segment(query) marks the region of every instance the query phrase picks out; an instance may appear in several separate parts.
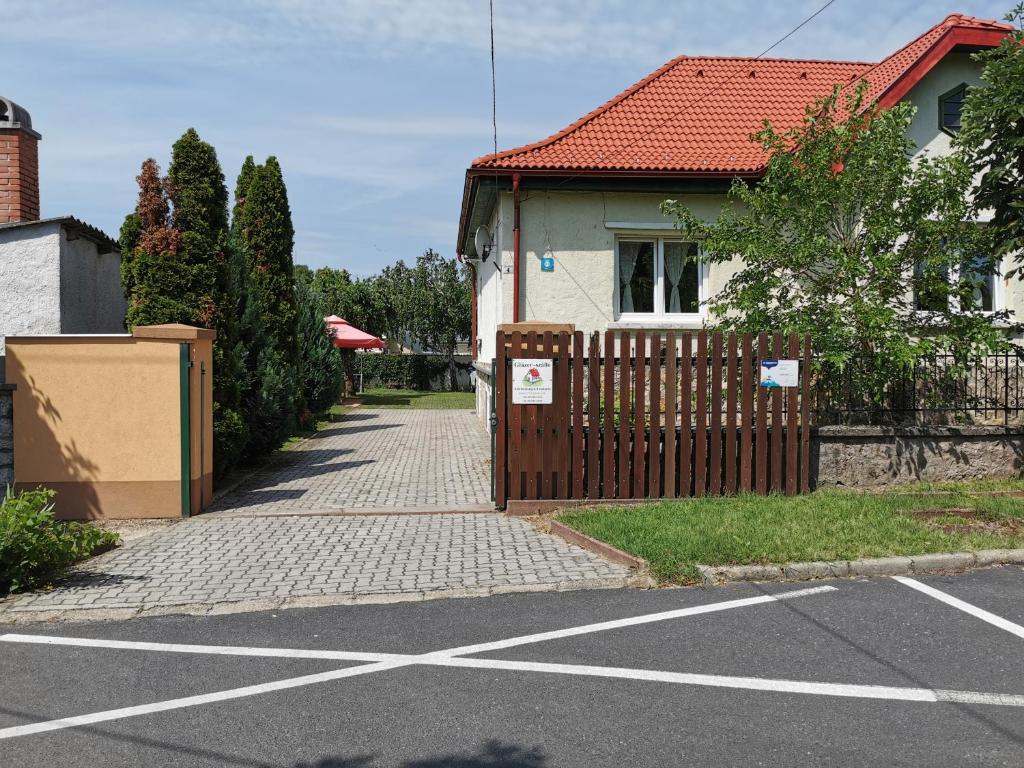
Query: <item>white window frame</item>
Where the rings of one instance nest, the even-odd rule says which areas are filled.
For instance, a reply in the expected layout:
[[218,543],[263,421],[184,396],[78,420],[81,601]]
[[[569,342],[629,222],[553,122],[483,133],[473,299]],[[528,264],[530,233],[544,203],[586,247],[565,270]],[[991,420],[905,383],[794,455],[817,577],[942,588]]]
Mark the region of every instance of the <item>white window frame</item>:
[[[694,243],[695,241],[679,237],[668,237],[637,234],[619,236],[615,238],[614,259],[613,290],[614,311],[617,322],[622,323],[649,324],[654,323],[702,326],[707,317],[706,304],[708,293],[709,265],[703,260],[703,249],[700,243],[696,243],[698,250],[698,311],[694,313],[669,313],[665,311],[664,260],[664,247],[666,242],[685,243]],[[619,279],[620,243],[654,243],[654,312],[622,312],[620,304],[621,289]]]
[[[1004,309],[1003,261],[1001,257],[995,269],[991,276],[993,280],[992,301],[992,310],[975,311],[979,316],[991,317]],[[960,300],[958,293],[954,289],[959,284],[960,274],[960,265],[955,265],[950,268],[949,281],[950,293],[948,298],[950,311],[955,314],[961,313]],[[915,315],[924,322],[935,322],[940,314],[933,310],[921,309],[917,308],[917,299],[915,290],[912,281],[911,288]]]

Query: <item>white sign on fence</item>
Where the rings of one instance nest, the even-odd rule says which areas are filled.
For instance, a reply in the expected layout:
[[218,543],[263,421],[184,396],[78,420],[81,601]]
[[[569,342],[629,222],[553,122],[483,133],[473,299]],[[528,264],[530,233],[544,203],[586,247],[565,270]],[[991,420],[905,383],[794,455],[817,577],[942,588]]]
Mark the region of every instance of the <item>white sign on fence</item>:
[[765,387],[797,387],[799,383],[799,359],[767,359],[760,362],[760,386]]
[[511,363],[512,367],[512,403],[517,404],[533,405],[538,404],[551,404],[553,395],[553,361],[549,359],[513,359]]

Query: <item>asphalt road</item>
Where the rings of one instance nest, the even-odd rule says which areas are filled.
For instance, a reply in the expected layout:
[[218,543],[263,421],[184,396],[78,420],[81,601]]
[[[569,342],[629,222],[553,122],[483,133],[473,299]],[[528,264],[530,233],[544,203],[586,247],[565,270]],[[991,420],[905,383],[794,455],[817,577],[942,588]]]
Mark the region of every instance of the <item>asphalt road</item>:
[[[1024,748],[1024,568],[1004,567],[960,576],[923,578],[916,581],[941,591],[930,594],[892,579],[646,591],[627,590],[534,594],[389,605],[305,609],[211,617],[174,616],[117,622],[7,627],[0,635],[0,766],[282,766],[296,768],[635,766],[1023,766]],[[363,652],[366,658],[318,658],[308,651]],[[175,649],[165,644],[233,647],[229,656],[221,648]],[[53,637],[43,644],[9,634]],[[51,721],[86,715],[77,725]],[[96,648],[96,640],[132,645]],[[765,596],[800,593],[779,601]]]

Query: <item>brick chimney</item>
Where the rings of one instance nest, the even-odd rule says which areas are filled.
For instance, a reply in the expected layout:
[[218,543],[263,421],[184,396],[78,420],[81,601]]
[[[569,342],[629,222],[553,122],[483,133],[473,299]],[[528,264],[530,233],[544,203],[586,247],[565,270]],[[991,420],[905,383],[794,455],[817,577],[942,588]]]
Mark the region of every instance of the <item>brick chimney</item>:
[[33,130],[29,113],[17,104],[0,96],[0,224],[13,222],[38,220],[40,214],[38,170],[38,142],[41,136]]

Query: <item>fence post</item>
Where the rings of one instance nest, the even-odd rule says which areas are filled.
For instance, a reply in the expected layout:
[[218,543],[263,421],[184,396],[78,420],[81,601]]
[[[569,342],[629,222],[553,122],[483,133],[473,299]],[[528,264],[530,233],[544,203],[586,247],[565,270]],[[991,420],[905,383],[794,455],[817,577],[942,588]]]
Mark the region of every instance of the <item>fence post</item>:
[[507,442],[508,438],[506,397],[507,361],[505,341],[506,337],[505,333],[498,331],[496,335],[496,356],[492,368],[492,375],[494,383],[494,406],[496,418],[492,424],[492,437],[495,448],[492,469],[495,505],[499,508],[505,508],[507,500]]
[[635,402],[633,418],[633,489],[632,498],[645,498],[645,478],[646,474],[644,470],[646,417],[645,392],[645,383],[646,335],[643,330],[636,333],[634,357],[635,365],[634,394]]
[[631,419],[630,388],[631,366],[630,337],[629,332],[621,332],[620,337],[619,370],[619,405],[618,481],[617,498],[630,498],[630,433]]
[[810,390],[812,371],[812,347],[810,334],[804,334],[804,361],[801,385],[801,447],[800,451],[801,477],[800,488],[801,492],[810,492],[810,437],[811,431],[810,402]]
[[1009,349],[1004,350],[1004,395],[1003,399],[1004,419],[1004,426],[1008,426],[1009,422]]

